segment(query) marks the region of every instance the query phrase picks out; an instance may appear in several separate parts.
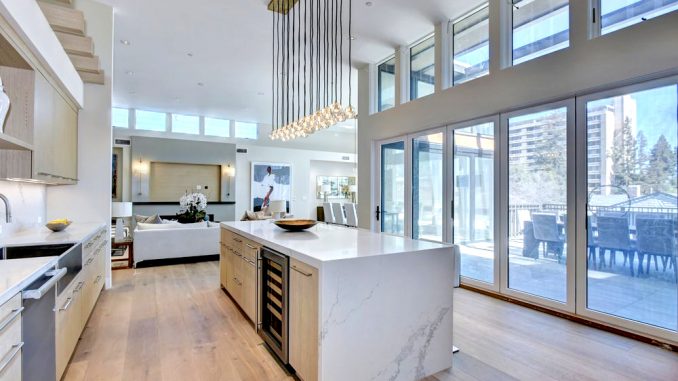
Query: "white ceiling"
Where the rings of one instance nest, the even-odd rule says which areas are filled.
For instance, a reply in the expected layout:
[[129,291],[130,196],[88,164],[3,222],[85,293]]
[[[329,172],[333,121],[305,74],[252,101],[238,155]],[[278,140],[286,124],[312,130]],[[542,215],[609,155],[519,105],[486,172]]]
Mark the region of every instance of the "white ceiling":
[[[266,10],[267,0],[98,0],[115,8],[114,92],[114,106],[191,114],[196,114],[269,124],[271,117],[271,14]],[[481,0],[372,0],[372,6],[367,6],[365,1],[355,0],[353,4],[354,68],[364,63],[376,62],[392,54],[395,47],[408,44],[433,31],[435,24],[461,15],[479,4]],[[334,133],[345,133],[340,129],[333,129]],[[122,44],[120,40],[129,40],[129,45]]]

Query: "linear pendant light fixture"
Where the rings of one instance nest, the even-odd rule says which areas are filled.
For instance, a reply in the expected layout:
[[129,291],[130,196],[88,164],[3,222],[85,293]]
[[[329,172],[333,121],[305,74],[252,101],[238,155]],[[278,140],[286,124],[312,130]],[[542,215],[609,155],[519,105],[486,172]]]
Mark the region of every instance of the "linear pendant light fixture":
[[[272,84],[273,97],[272,108],[272,126],[271,139],[284,141],[304,137],[348,119],[354,119],[357,115],[352,104],[352,72],[351,68],[352,48],[351,30],[352,18],[352,0],[271,0],[268,6],[273,15]],[[348,104],[344,106],[344,79],[348,78]],[[347,49],[348,57],[348,76],[345,77],[344,53]],[[343,40],[347,40],[346,48]]]

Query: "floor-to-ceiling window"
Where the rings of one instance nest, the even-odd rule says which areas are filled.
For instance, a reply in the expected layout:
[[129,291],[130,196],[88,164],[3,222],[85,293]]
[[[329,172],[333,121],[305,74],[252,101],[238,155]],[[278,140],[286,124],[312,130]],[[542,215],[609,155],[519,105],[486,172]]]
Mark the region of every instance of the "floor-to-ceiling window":
[[380,144],[380,191],[381,191],[379,216],[380,222],[380,229],[382,232],[399,235],[405,235],[405,145],[404,141],[397,141],[389,143]]
[[417,137],[412,140],[412,180],[412,236],[416,239],[423,239],[442,242],[444,237],[444,213],[443,209],[444,197],[444,172],[443,168],[444,158],[443,144],[444,138],[444,132],[438,132]]
[[568,254],[567,197],[567,154],[568,108],[564,106],[532,111],[511,113],[507,118],[508,195],[507,243],[508,288],[563,303],[567,302],[567,273],[566,258]]
[[460,246],[461,258],[461,276],[488,283],[494,283],[495,263],[494,225],[495,173],[495,122],[479,122],[451,128],[453,171],[452,175],[453,197],[453,217],[452,242]]
[[678,166],[678,86],[674,83],[607,95],[589,97],[584,104],[586,116],[585,132],[586,186],[586,308],[609,315],[678,332],[678,271],[676,260],[678,248]]

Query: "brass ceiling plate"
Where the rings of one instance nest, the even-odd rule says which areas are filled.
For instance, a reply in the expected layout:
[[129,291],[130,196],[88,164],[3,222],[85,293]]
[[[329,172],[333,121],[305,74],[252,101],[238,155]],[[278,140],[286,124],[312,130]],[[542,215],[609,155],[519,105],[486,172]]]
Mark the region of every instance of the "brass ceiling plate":
[[293,7],[297,4],[299,0],[271,0],[268,5],[268,10],[273,12],[277,12],[286,15],[292,7]]

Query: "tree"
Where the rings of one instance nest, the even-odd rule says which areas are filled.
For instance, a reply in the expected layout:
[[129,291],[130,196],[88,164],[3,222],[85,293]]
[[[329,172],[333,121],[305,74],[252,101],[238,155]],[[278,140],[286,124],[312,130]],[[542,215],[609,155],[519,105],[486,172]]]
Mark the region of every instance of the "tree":
[[676,153],[667,140],[664,135],[661,135],[652,149],[650,154],[646,176],[647,185],[654,191],[661,191],[675,193],[676,189],[676,178],[677,164]]
[[636,184],[641,186],[642,194],[650,193],[650,188],[647,183],[647,174],[649,162],[648,145],[647,139],[642,131],[639,131],[636,138],[637,148],[637,174]]
[[614,136],[614,143],[611,155],[612,163],[612,184],[616,186],[627,187],[634,184],[639,177],[637,158],[636,159],[637,147],[636,140],[633,136],[631,125],[631,119],[627,117],[624,121],[621,129],[615,131]]

